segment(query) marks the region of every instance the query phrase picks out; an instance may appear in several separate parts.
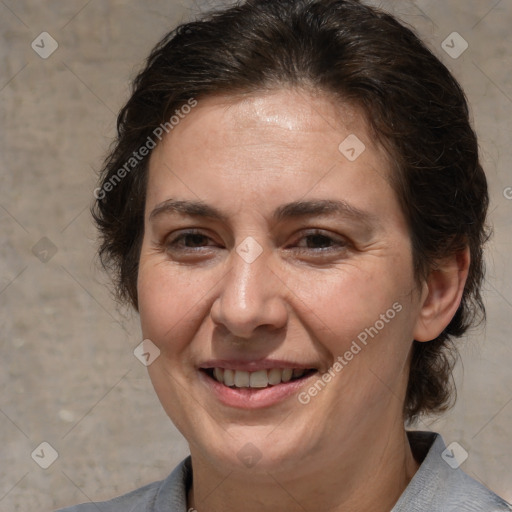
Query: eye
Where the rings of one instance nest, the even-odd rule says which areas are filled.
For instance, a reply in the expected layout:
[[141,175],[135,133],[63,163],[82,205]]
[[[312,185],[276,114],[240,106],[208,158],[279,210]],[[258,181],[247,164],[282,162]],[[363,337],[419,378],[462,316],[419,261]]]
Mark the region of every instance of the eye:
[[[344,237],[335,237],[328,233],[320,230],[312,230],[305,233],[292,244],[288,248],[315,255],[322,255],[327,253],[344,251],[349,247],[349,243]],[[213,239],[203,232],[198,230],[187,230],[168,237],[162,245],[170,252],[180,252],[189,253],[208,252],[212,249],[218,246]]]
[[303,235],[294,245],[302,252],[304,251],[321,253],[344,250],[349,246],[349,244],[346,239],[339,237],[334,237],[327,233],[319,230],[313,230]]
[[197,230],[192,230],[188,231],[184,231],[165,241],[165,247],[169,250],[192,250],[199,249],[206,246],[208,241],[212,241],[212,239],[202,232]]

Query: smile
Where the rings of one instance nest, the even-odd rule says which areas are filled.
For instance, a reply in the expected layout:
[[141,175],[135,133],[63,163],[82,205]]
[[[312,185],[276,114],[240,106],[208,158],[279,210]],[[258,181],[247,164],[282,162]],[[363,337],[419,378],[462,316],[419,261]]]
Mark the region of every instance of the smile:
[[[318,369],[305,366],[301,368],[285,367],[277,367],[276,362],[245,364],[231,362],[223,366],[231,366],[227,368],[214,363],[206,364],[198,369],[199,379],[208,391],[209,395],[215,397],[220,403],[231,408],[251,410],[275,406],[284,400],[300,393],[312,378],[318,373]],[[239,369],[244,366],[251,369]]]
[[219,368],[219,367],[204,369],[209,376],[225,386],[239,388],[265,388],[300,379],[316,371],[313,369],[295,368],[281,368],[264,369],[252,372],[248,371]]

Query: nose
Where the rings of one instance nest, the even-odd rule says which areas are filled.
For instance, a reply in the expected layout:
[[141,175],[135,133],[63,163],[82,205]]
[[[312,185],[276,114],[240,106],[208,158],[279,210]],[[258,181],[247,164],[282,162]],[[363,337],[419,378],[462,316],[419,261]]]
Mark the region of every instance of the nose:
[[220,290],[216,299],[212,305],[210,314],[213,321],[216,325],[221,325],[231,333],[234,337],[248,339],[254,336],[256,330],[267,329],[271,331],[280,329],[286,325],[288,317],[288,310],[286,306],[286,300],[287,288],[269,265],[269,255],[265,250],[253,261],[245,259],[234,250],[230,256],[230,268],[219,285]]

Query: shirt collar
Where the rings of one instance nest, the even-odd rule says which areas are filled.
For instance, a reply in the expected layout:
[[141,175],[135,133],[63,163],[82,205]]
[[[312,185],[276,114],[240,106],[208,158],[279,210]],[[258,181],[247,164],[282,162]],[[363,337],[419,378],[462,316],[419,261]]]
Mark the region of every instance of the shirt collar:
[[[408,431],[407,434],[413,455],[420,464],[419,468],[393,508],[390,512],[422,512],[426,510],[433,512],[441,511],[446,512],[457,512],[460,508],[462,501],[467,502],[471,497],[473,506],[492,504],[507,506],[504,501],[480,484],[472,479],[457,467],[452,467],[448,462],[453,455],[453,451],[447,449],[441,436],[436,432]],[[187,505],[187,494],[192,481],[192,472],[191,457],[187,456],[162,483],[156,495],[153,507],[150,512],[188,512]],[[484,508],[470,508],[469,510],[484,510]],[[508,508],[496,508],[496,510],[512,510]]]

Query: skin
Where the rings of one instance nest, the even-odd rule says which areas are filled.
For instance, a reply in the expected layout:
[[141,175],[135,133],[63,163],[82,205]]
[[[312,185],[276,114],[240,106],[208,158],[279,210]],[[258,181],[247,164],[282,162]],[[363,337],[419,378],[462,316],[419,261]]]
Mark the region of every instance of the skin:
[[[249,512],[271,510],[390,511],[418,468],[407,440],[402,417],[412,340],[427,341],[436,337],[450,321],[459,304],[469,264],[467,251],[441,262],[428,280],[419,287],[414,280],[410,239],[404,216],[388,180],[391,165],[383,149],[373,142],[361,113],[355,108],[303,90],[284,89],[253,95],[204,98],[166,137],[151,155],[138,283],[139,310],[143,335],[159,347],[161,354],[147,369],[165,411],[190,443],[194,478],[187,504],[200,512],[245,510]],[[198,365],[210,359],[241,359],[248,361],[268,358],[312,365],[323,375],[366,327],[370,327],[398,301],[403,309],[306,405],[299,403],[296,394],[266,408],[244,410],[222,404],[199,379]],[[367,215],[310,215],[273,221],[273,210],[294,200],[342,200]],[[187,216],[170,212],[151,213],[169,199],[200,201],[223,211],[223,220]],[[337,148],[349,134],[356,134],[367,149],[352,163]],[[250,264],[235,251],[250,236],[262,247],[262,253]],[[250,468],[236,454],[250,441],[262,458]],[[192,228],[205,236],[175,240],[176,236]],[[327,238],[311,237],[314,228]]]

